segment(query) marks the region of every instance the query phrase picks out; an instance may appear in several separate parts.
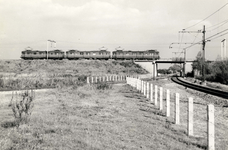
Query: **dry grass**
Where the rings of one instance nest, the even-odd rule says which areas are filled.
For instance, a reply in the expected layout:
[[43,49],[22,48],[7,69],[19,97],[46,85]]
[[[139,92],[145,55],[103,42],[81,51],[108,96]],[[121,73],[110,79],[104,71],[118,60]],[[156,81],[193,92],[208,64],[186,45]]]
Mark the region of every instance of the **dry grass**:
[[[207,144],[206,140],[207,138],[207,104],[211,104],[210,103],[214,104],[215,108],[215,145],[216,149],[220,149],[224,150],[228,149],[228,120],[227,122],[228,114],[228,104],[226,99],[221,98],[200,92],[190,89],[185,89],[185,87],[176,84],[168,81],[160,80],[162,81],[152,81],[153,84],[156,85],[163,87],[163,100],[164,100],[163,104],[164,109],[163,113],[165,113],[166,103],[166,89],[169,89],[171,94],[171,118],[168,118],[174,121],[174,102],[175,98],[174,94],[179,92],[180,96],[180,124],[181,125],[173,127],[177,130],[181,130],[185,133],[187,133],[187,109],[188,97],[192,97],[194,101],[194,137],[198,139],[197,145],[201,145],[200,147],[204,148]],[[158,107],[159,105],[159,98],[158,99]],[[159,93],[158,96],[159,97]]]
[[[205,138],[192,137],[188,137],[185,132],[185,127],[174,125],[172,118],[167,119],[164,115],[164,112],[160,111],[152,104],[129,86],[119,84],[113,86],[113,89],[105,90],[99,90],[95,87],[86,85],[76,89],[69,87],[61,88],[38,93],[36,95],[36,101],[34,101],[34,107],[30,122],[21,126],[17,129],[13,127],[9,128],[0,127],[1,132],[0,139],[0,147],[3,149],[119,149],[192,149],[205,149]],[[12,113],[6,103],[1,104],[0,119],[2,124],[12,119]],[[10,94],[4,97],[5,99],[11,96]]]

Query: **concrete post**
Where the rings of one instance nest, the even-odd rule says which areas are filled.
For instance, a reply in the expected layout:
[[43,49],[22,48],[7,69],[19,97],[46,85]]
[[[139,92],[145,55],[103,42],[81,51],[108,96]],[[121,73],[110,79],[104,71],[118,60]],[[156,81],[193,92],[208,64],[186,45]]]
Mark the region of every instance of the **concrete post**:
[[207,136],[208,146],[208,150],[215,150],[215,142],[214,135],[215,137],[214,129],[215,131],[214,126],[214,105],[212,104],[208,104],[207,107]]
[[146,98],[149,99],[149,82],[147,82],[147,89],[146,92],[147,90]]
[[193,98],[190,97],[188,100],[188,136],[193,136]]
[[142,81],[139,79],[139,92],[141,92],[142,87],[141,89],[142,84],[141,86]]
[[157,102],[158,94],[157,96],[158,88],[156,84],[155,87],[155,103],[154,101],[155,105],[156,106],[157,106]]
[[176,93],[175,100],[175,124],[180,124],[180,117],[179,119],[180,114],[179,103],[179,93]]
[[146,82],[144,80],[144,96],[146,96]]
[[167,88],[166,97],[166,116],[169,117],[170,115],[170,92]]
[[164,88],[160,87],[160,105],[159,109],[162,110],[163,108],[163,89]]
[[153,84],[151,84],[150,93],[150,99],[152,103],[153,101]]
[[105,76],[103,76],[103,82],[105,82]]
[[156,79],[157,75],[157,70],[156,66],[157,66],[155,61],[153,61],[152,64],[153,70],[152,68],[153,72],[152,76],[154,80]]
[[89,84],[89,77],[87,77],[87,84]]

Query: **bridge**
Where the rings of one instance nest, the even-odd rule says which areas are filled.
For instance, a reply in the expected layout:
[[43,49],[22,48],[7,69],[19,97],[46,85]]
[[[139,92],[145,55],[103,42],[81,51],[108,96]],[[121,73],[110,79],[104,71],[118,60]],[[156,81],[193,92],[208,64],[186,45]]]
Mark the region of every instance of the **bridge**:
[[134,62],[147,62],[162,63],[180,63],[178,64],[187,63],[191,63],[197,61],[194,59],[187,59],[185,62],[184,58],[174,59],[166,58],[162,58],[158,60],[134,60]]
[[[188,63],[192,63],[197,61],[194,59],[189,58],[185,60],[184,59],[183,57],[178,57],[180,58],[162,58],[158,60],[134,60],[135,63],[140,65],[145,69],[151,73],[153,78],[157,77],[158,74],[157,73],[158,64],[183,64],[183,69],[182,71],[184,76],[185,74],[186,66],[184,66]],[[207,62],[212,62],[214,61],[207,60]]]

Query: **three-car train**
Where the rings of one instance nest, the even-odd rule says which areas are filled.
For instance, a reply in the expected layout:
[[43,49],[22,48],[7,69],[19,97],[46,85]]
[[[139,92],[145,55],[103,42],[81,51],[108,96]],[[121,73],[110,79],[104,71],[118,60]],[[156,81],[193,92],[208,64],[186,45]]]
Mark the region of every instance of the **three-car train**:
[[56,49],[57,50],[45,51],[33,50],[30,48],[26,48],[25,50],[21,52],[21,58],[26,60],[39,59],[52,59],[59,60],[66,59],[70,60],[87,59],[95,59],[106,60],[110,59],[121,60],[156,60],[160,58],[159,56],[159,52],[156,50],[135,51],[119,49],[117,49],[111,53],[110,51],[104,50],[83,51],[75,50],[70,50],[66,51],[66,54],[64,51]]

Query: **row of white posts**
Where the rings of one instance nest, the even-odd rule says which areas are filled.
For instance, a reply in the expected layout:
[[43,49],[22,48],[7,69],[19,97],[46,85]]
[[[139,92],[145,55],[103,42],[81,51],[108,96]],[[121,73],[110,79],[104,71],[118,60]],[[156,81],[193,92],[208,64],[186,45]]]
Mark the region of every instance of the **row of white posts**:
[[105,82],[109,82],[110,80],[110,82],[125,81],[126,80],[126,76],[122,75],[112,75],[108,76],[95,76],[87,77],[87,82],[88,84],[91,83]]
[[[127,83],[128,84],[136,88],[139,92],[143,93],[144,96],[152,102],[154,102],[154,106],[158,106],[158,86],[150,83],[136,78],[127,77],[126,79]],[[207,134],[208,146],[208,150],[213,150],[215,149],[214,136],[215,135],[214,130],[214,106],[213,104],[209,104],[208,106],[207,104]],[[188,98],[188,117],[187,130],[188,136],[193,136],[193,98],[189,97],[191,98]],[[175,107],[174,111],[175,115],[174,116],[175,120],[175,124],[180,124],[180,106],[179,97],[180,99],[179,93],[175,93]],[[166,91],[166,116],[169,117],[170,117],[170,91],[168,88]],[[160,87],[160,97],[159,102],[160,102],[159,106],[159,110],[163,110],[163,89],[164,88]]]

